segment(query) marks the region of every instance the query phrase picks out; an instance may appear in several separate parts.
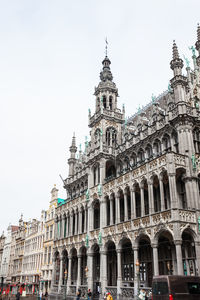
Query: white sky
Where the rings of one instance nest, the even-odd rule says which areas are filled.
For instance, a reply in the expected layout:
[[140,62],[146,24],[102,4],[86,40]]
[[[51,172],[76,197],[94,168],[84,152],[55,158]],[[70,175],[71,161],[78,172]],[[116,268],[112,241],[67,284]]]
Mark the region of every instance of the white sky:
[[93,114],[95,100],[93,92],[99,81],[99,74],[105,51],[105,37],[107,36],[109,44],[108,55],[112,62],[111,67],[115,82],[119,90],[119,108],[125,103],[127,117],[135,112],[139,105],[146,105],[151,99],[152,93],[158,95],[167,89],[168,81],[173,77],[169,65],[172,53],[172,42],[175,38],[181,55],[192,56],[187,48],[196,42],[196,30],[197,24],[200,20],[200,0],[149,0],[143,1],[127,0],[25,0],[0,0],[0,100],[1,104],[0,131],[1,144],[0,151],[0,196],[1,202],[0,231],[5,230],[10,222],[17,225],[21,212],[26,220],[40,216],[41,209],[48,209],[51,189],[56,182],[61,199],[67,197],[58,174],[66,178],[68,173],[68,166],[67,162],[72,135],[75,130],[77,140],[77,144],[84,143],[85,137],[89,133],[88,124],[88,108],[90,107]]

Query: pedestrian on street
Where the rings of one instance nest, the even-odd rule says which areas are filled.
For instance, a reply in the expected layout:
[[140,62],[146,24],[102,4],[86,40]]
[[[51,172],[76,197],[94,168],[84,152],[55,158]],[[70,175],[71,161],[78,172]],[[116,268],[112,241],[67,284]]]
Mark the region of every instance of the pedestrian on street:
[[81,293],[79,289],[76,295],[76,300],[80,300]]
[[20,294],[19,289],[16,295],[16,300],[20,300]]
[[109,292],[105,295],[107,296],[106,299],[107,300],[113,300],[113,298],[110,292]]
[[88,300],[91,300],[92,296],[91,290],[89,288],[88,290]]
[[146,297],[146,293],[144,289],[142,289],[141,291],[140,289],[139,299],[144,300],[148,299]]

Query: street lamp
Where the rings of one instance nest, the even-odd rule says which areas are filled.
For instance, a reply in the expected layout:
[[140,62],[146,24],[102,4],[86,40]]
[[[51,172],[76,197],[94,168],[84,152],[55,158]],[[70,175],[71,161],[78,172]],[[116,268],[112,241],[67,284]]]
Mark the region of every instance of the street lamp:
[[63,299],[65,300],[66,298],[66,292],[67,278],[68,273],[67,268],[64,272],[64,292]]
[[138,259],[136,259],[136,263],[135,264],[136,268],[137,280],[137,285],[138,293],[136,294],[139,294],[140,284],[140,264]]

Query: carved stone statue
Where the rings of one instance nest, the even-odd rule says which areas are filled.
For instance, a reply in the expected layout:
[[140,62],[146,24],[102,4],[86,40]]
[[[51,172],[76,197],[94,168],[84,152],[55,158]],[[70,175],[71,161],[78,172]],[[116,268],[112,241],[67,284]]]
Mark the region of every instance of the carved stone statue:
[[89,239],[88,235],[86,235],[85,242],[87,249],[89,246]]
[[86,194],[86,201],[89,201],[89,189],[87,189]]
[[101,232],[99,232],[98,239],[98,244],[101,245],[102,245],[102,236]]
[[102,196],[102,188],[100,183],[99,182],[98,189],[98,195],[101,196]]
[[194,154],[192,154],[192,157],[191,157],[193,169],[197,170],[196,169],[196,158]]
[[189,50],[192,50],[192,54],[195,58],[196,54],[195,51],[195,47],[193,46],[189,47]]

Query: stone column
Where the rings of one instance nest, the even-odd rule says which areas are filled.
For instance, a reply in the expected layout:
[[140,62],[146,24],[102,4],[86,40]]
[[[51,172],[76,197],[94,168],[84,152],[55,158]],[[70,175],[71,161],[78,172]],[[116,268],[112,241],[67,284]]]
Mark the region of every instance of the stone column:
[[62,231],[63,227],[62,229],[63,220],[61,215],[60,217],[60,219],[59,223],[60,221],[59,232],[60,230],[59,235],[59,239],[63,238],[62,237],[63,232]]
[[136,217],[136,212],[135,197],[135,187],[136,186],[132,187],[131,192],[131,219],[135,219]]
[[89,231],[93,230],[94,228],[94,214],[93,214],[94,212],[91,202],[90,205],[88,208],[88,216],[89,214],[88,219],[88,223],[89,221],[88,227]]
[[54,283],[55,285],[55,280],[56,266],[56,261],[55,256],[52,260],[53,264],[52,268],[53,266],[52,272],[51,285],[53,288]]
[[170,196],[171,208],[178,208],[178,199],[177,195],[176,182],[176,176],[175,178],[176,174],[174,173],[170,173],[168,174],[169,182]]
[[140,187],[141,197],[141,216],[142,218],[145,214],[144,201],[144,184],[142,183],[140,183]]
[[62,288],[63,282],[63,257],[61,257],[60,262],[60,268],[59,281],[58,292],[60,293]]
[[100,274],[101,290],[101,295],[104,295],[106,284],[107,286],[107,262],[106,251],[101,250],[100,253]]
[[72,257],[70,254],[68,257],[69,261],[68,266],[68,272],[67,287],[67,294],[69,294],[70,287],[71,283],[71,275],[72,261]]
[[115,199],[116,203],[115,208],[116,206],[116,223],[119,223],[120,221],[120,202],[119,204],[120,199],[119,195],[117,192]]
[[127,221],[128,221],[128,200],[127,191],[125,191],[124,194],[124,220]]
[[139,288],[138,283],[139,285],[139,281],[137,272],[136,263],[138,260],[138,247],[133,247],[134,255],[134,293],[135,297],[137,296]]
[[153,249],[153,262],[154,272],[154,276],[155,276],[159,275],[159,271],[158,258],[158,245],[156,244],[151,244],[151,245]]
[[78,232],[78,223],[77,225],[78,221],[77,223],[78,217],[77,218],[78,215],[76,211],[75,216],[75,228],[74,232],[76,236]]
[[184,275],[183,272],[183,266],[182,253],[181,244],[182,246],[182,241],[180,240],[176,241],[174,241],[174,242],[176,249],[177,266],[177,275]]
[[113,201],[113,195],[111,195],[110,198],[110,225],[113,225],[114,221],[113,223],[113,203],[114,199]]
[[79,211],[79,228],[78,233],[81,234],[82,234],[82,211],[83,210]]
[[153,182],[154,181],[150,180],[148,182],[148,193],[149,209],[149,214],[155,213],[154,212],[154,203],[153,188]]
[[100,203],[100,228],[102,228],[106,226],[107,224],[107,213],[106,206],[107,202],[106,198],[101,197],[103,198],[102,199]]
[[76,286],[77,292],[79,287],[80,287],[81,283],[81,255],[79,255],[77,256],[78,260],[78,265],[77,280],[77,288]]
[[200,276],[200,242],[195,242],[196,257],[196,271],[198,276]]
[[87,213],[87,208],[85,208],[85,212],[84,225],[84,232],[87,232],[87,216],[88,218]]
[[117,250],[117,269],[118,271],[117,275],[118,273],[117,284],[117,297],[118,295],[118,298],[121,293],[122,276],[122,272],[121,259],[121,249],[117,249],[116,252]]
[[63,226],[62,231],[62,238],[66,237],[65,236],[65,216],[63,216],[62,219],[62,228]]
[[71,212],[70,217],[70,234],[69,235],[71,236],[73,232],[73,215]]
[[163,176],[160,176],[159,179],[160,193],[161,207],[161,211],[164,211],[165,209],[164,194],[163,180]]
[[93,253],[87,253],[87,259],[88,273],[87,284],[88,282],[87,286],[88,284],[88,289],[92,289],[90,290],[93,291]]

